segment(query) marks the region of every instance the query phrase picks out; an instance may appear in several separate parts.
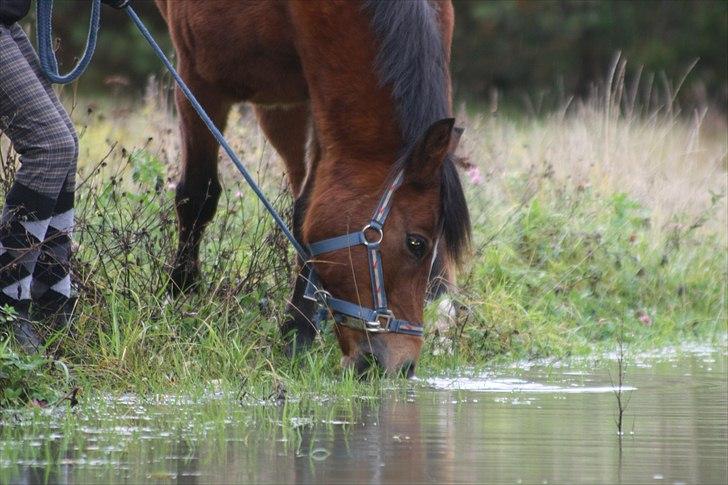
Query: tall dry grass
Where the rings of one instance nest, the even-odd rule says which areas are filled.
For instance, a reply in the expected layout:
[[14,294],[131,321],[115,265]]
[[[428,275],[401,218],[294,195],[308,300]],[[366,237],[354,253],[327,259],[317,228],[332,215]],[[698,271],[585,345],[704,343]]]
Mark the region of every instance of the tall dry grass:
[[[546,171],[573,187],[593,188],[603,194],[624,192],[651,210],[653,229],[662,230],[671,224],[707,224],[711,230],[720,231],[728,225],[728,208],[724,197],[728,191],[728,123],[724,113],[706,106],[683,111],[675,101],[681,82],[674,86],[663,80],[658,87],[654,78],[642,79],[638,76],[627,85],[625,81],[626,62],[617,57],[609,80],[594,91],[593,96],[586,101],[566,100],[558,111],[533,115],[506,115],[495,109],[472,114],[463,106],[458,112],[458,122],[467,129],[459,150],[479,169],[486,182],[476,191],[489,199],[514,200],[507,181],[520,174]],[[168,86],[151,80],[142,105],[125,102],[116,106],[103,99],[100,103],[84,101],[75,102],[75,117],[85,135],[82,139],[81,174],[104,156],[112,145],[118,150],[145,146],[173,170],[169,177],[174,180],[179,157],[179,140]],[[263,166],[280,180],[282,169],[274,150],[268,145],[249,108],[240,107],[232,111],[228,124],[227,135],[233,147],[256,170]],[[220,167],[223,181],[235,186],[240,178],[232,165],[222,160]],[[710,207],[716,212],[704,220],[700,219]]]
[[[665,79],[658,84],[654,78],[641,79],[638,73],[628,86],[625,81],[626,62],[617,56],[608,81],[597,88],[587,101],[567,100],[559,110],[540,116],[509,117],[500,115],[495,105],[490,112],[469,115],[466,109],[460,109],[460,117],[467,128],[463,141],[464,153],[481,168],[489,182],[484,197],[513,200],[506,181],[517,175],[532,172],[550,172],[558,179],[574,187],[589,187],[605,195],[623,191],[650,210],[654,229],[662,230],[671,224],[707,224],[711,230],[725,234],[728,212],[725,198],[728,188],[728,124],[724,112],[705,106],[683,111],[675,101],[682,81],[673,86]],[[713,208],[715,213],[703,221],[706,210]]]

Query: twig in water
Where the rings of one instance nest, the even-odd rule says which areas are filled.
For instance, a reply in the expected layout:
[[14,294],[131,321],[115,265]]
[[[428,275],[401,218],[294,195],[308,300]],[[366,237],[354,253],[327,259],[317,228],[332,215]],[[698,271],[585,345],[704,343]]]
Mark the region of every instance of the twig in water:
[[[623,435],[623,430],[624,414],[628,404],[629,404],[629,397],[625,400],[623,395],[623,391],[625,376],[625,360],[624,337],[624,323],[621,321],[618,342],[618,353],[617,360],[618,366],[617,385],[614,392],[617,403],[617,415],[615,422],[620,440],[620,447],[621,445],[621,439]],[[613,388],[615,387],[610,371],[610,380]]]

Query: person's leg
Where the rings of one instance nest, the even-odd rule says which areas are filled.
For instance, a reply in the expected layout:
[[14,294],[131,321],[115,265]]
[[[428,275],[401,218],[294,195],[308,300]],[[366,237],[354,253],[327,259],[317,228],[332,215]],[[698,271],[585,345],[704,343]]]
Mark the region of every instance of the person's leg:
[[35,319],[43,320],[55,329],[68,325],[74,304],[71,298],[71,278],[70,274],[71,236],[74,225],[74,198],[73,185],[69,185],[67,180],[58,197],[40,252],[31,281],[31,293],[33,309],[32,315]]
[[70,263],[71,251],[71,237],[74,225],[74,198],[78,152],[78,143],[74,126],[68,114],[53,90],[52,85],[43,76],[37,55],[23,30],[16,24],[11,30],[11,34],[23,55],[44,87],[58,114],[74,138],[76,150],[67,175],[56,202],[34,271],[31,284],[31,295],[33,302],[34,316],[45,319],[52,319],[51,325],[61,325],[66,323],[73,305],[68,303],[71,293]]
[[25,325],[30,298],[30,285],[40,247],[40,242],[44,240],[58,197],[76,157],[76,139],[57,110],[53,100],[25,57],[7,27],[0,27],[0,127],[10,139],[20,156],[21,165],[8,192],[0,221],[0,306],[10,305],[19,317],[13,320],[16,336],[26,347],[40,343],[35,335],[29,335],[30,328]]

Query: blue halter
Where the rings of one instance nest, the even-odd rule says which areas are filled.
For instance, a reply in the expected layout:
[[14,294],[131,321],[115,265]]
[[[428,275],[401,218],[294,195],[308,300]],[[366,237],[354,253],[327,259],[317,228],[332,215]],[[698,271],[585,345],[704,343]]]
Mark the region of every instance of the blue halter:
[[384,235],[383,228],[390,211],[394,194],[402,184],[404,177],[404,171],[400,170],[388,185],[370,221],[362,230],[323,240],[307,245],[310,257],[342,249],[362,245],[367,249],[373,303],[371,308],[361,306],[357,304],[336,298],[321,287],[319,278],[309,261],[308,282],[304,295],[309,300],[316,301],[319,307],[317,318],[331,313],[337,324],[372,333],[396,333],[423,337],[423,325],[395,318],[393,312],[389,309],[385,290],[380,247]]

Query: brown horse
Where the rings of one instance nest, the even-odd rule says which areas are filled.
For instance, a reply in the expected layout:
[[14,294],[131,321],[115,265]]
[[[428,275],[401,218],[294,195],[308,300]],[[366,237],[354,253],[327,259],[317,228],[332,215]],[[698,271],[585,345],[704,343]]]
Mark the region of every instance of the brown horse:
[[[459,259],[469,241],[470,223],[462,189],[451,155],[459,135],[453,130],[450,79],[448,65],[454,18],[451,1],[324,1],[156,0],[169,28],[178,56],[179,71],[221,131],[234,102],[251,102],[263,131],[283,160],[295,199],[293,222],[295,236],[305,245],[365,227],[394,169],[404,170],[404,183],[395,193],[381,244],[383,276],[390,309],[398,318],[422,323],[426,290],[433,267],[446,268]],[[216,168],[218,145],[180,92],[176,93],[181,125],[183,167],[176,194],[180,236],[172,279],[178,289],[187,289],[197,283],[199,246],[202,232],[214,215],[221,189]],[[373,360],[390,373],[403,371],[411,376],[423,342],[421,337],[392,333],[370,333],[337,324],[336,334],[344,356],[341,362],[363,371]],[[352,302],[371,302],[369,266],[365,247],[352,247],[323,254],[313,263],[324,287],[335,297]],[[315,304],[303,298],[306,277],[299,275],[289,309],[290,320],[281,327],[293,346],[306,347],[316,335],[311,320]]]

